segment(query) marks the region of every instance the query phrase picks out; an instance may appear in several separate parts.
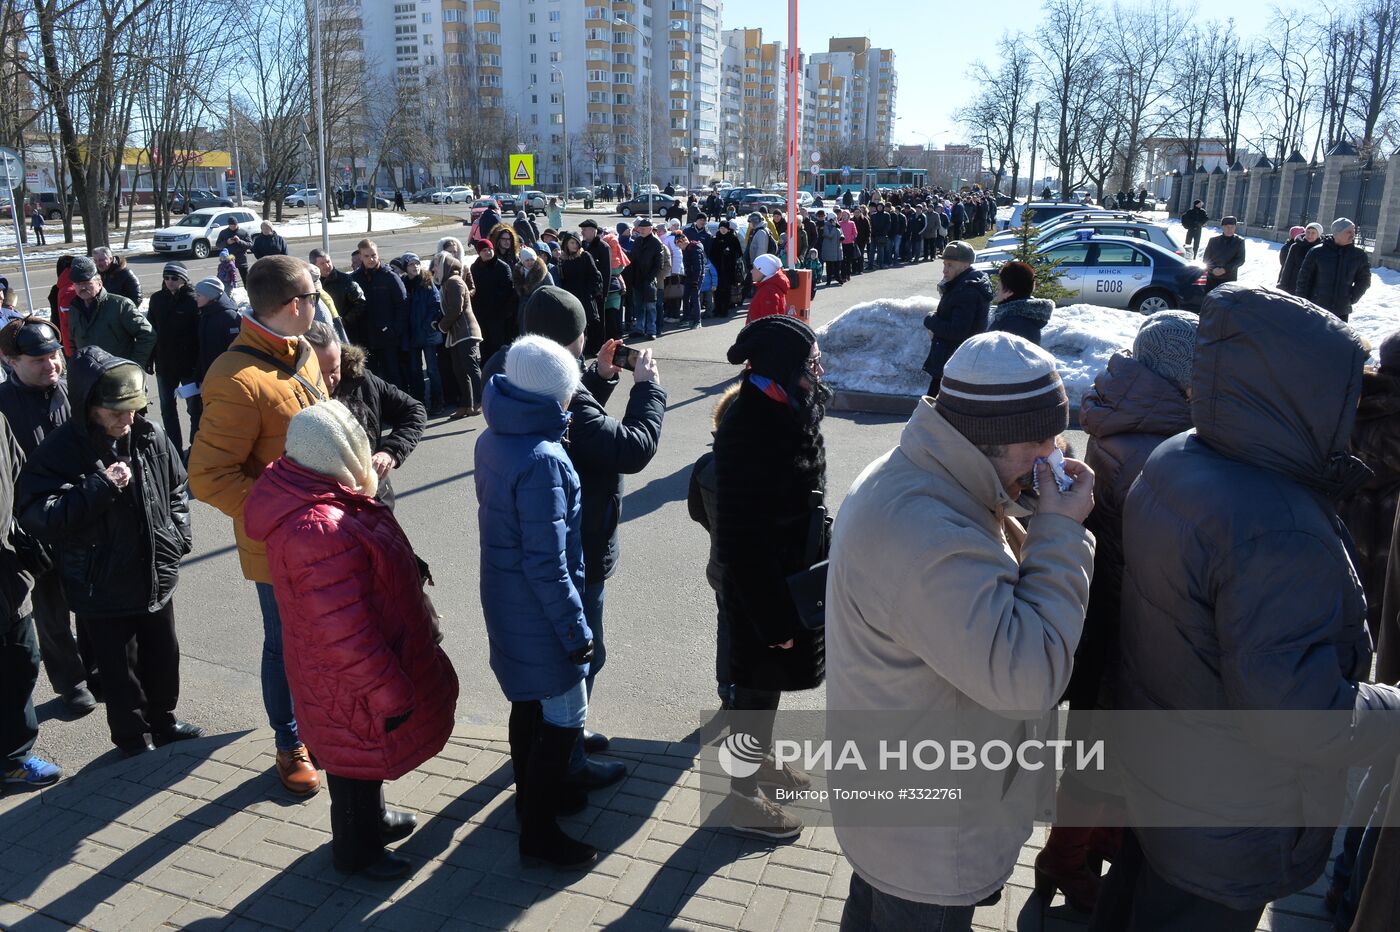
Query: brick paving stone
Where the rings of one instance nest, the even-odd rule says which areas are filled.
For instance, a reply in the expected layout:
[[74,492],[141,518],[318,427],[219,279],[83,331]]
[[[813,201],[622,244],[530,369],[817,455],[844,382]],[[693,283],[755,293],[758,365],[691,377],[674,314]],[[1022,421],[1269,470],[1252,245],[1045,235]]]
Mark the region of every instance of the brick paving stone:
[[840,898],[825,897],[821,900],[818,912],[818,919],[822,922],[833,923],[839,925],[845,902],[844,897]]
[[764,885],[771,886],[788,891],[807,893],[818,897],[824,894],[828,879],[827,876],[797,870],[773,863],[771,859],[764,871],[761,881]]
[[753,896],[756,889],[756,885],[722,877],[697,874],[692,880],[686,894],[690,896],[717,900],[746,908]]
[[257,894],[239,906],[238,911],[240,915],[280,929],[295,930],[315,912],[313,908],[270,893],[261,889]]
[[822,874],[825,880],[835,868],[838,859],[836,855],[814,850],[796,845],[789,845],[775,849],[770,858],[771,863]]
[[367,918],[372,927],[393,930],[397,932],[434,932],[442,927],[447,920],[443,916],[400,902],[384,904],[372,912]]
[[232,921],[224,912],[198,903],[191,902],[183,905],[169,918],[168,923],[178,928],[183,929],[197,924],[201,932],[221,930]]
[[602,900],[572,892],[561,892],[550,898],[560,900],[560,907],[549,929],[560,932],[577,932],[581,930],[588,929],[604,904]]
[[771,887],[758,887],[740,920],[738,927],[743,932],[768,932],[779,928],[779,919],[787,900],[788,895],[786,891]]
[[[700,897],[692,897],[682,902],[678,915],[680,919],[691,920],[726,929],[733,929],[737,927],[745,911],[745,907],[717,900]],[[791,928],[803,928],[798,925]]]
[[780,928],[787,929],[809,929],[815,924],[821,903],[821,898],[793,892],[789,894],[780,919]]
[[628,904],[612,902],[603,905],[595,916],[593,929],[605,929],[609,932],[656,932],[656,930],[672,930],[676,928],[669,917],[637,908]]
[[148,873],[141,878],[142,883],[155,889],[191,900],[197,899],[212,878],[185,870],[175,865],[168,865]]

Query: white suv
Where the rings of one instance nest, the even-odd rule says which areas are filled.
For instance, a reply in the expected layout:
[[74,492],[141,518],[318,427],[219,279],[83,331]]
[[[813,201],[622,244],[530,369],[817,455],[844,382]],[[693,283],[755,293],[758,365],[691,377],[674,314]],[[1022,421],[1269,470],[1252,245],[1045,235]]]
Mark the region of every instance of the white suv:
[[453,186],[434,193],[431,201],[436,204],[455,203],[466,203],[475,199],[473,189],[469,186]]
[[192,253],[195,258],[203,259],[208,257],[220,231],[226,227],[230,220],[235,220],[251,234],[258,228],[261,219],[251,210],[240,208],[231,209],[202,210],[186,215],[178,224],[155,231],[153,238],[153,247],[157,253]]

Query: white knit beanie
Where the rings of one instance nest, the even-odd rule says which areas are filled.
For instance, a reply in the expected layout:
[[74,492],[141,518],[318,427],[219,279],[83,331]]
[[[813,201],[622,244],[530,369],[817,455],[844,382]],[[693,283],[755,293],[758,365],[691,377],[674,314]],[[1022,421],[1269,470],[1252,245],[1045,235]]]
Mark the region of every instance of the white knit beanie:
[[765,279],[773,277],[782,267],[778,258],[769,254],[762,254],[753,260],[754,267],[758,269]]
[[578,389],[581,377],[579,363],[564,347],[544,336],[529,334],[517,339],[508,350],[504,372],[508,382],[520,390],[553,399],[562,407],[567,406]]
[[342,485],[371,497],[376,494],[378,479],[372,464],[372,452],[365,431],[342,402],[332,400],[314,405],[299,412],[289,422],[285,444],[285,455],[292,461],[306,468],[334,479]]

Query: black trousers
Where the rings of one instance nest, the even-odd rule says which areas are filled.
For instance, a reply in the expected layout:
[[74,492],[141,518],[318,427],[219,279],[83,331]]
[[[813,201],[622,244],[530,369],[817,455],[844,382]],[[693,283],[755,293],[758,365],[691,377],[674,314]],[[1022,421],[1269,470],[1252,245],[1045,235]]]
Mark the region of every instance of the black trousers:
[[45,671],[55,692],[64,697],[78,687],[96,685],[97,669],[94,650],[86,631],[79,626],[75,640],[71,616],[58,572],[53,570],[36,579],[32,597],[39,649]]
[[40,654],[32,615],[26,615],[3,622],[6,626],[0,633],[0,772],[10,772],[29,756],[38,734],[38,724],[33,705],[32,696],[39,672]]
[[1191,257],[1194,259],[1200,247],[1202,232],[1202,228],[1196,227],[1187,229],[1183,249],[1187,247],[1191,247]]
[[[756,689],[735,685],[730,710],[743,714],[735,716],[730,731],[741,731],[751,735],[757,740],[760,746],[771,752],[776,714],[782,694],[778,691]],[[744,778],[731,778],[731,789],[749,797],[758,793],[757,776]]]
[[118,748],[140,743],[152,732],[169,728],[175,721],[174,711],[178,700],[180,652],[174,625],[173,600],[156,612],[114,617],[78,616],[80,629],[85,627],[96,657],[112,741]]
[[482,395],[482,362],[480,352],[480,340],[462,340],[450,347],[452,370],[459,386],[458,405],[464,408],[474,408],[480,406]]
[[336,775],[328,771],[326,775],[326,785],[330,794],[331,806],[332,854],[335,867],[348,872],[363,869],[378,860],[384,852],[381,831],[386,812],[383,794],[383,781],[355,779]]
[[1088,932],[1250,932],[1254,932],[1265,908],[1237,910],[1173,886],[1157,874],[1146,860],[1134,831],[1124,830],[1121,850],[1104,881]]

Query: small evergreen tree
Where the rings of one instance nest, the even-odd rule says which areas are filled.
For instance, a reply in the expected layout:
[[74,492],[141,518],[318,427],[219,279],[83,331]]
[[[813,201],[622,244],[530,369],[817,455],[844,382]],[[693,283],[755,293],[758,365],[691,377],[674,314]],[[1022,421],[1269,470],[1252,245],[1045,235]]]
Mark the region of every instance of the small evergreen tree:
[[1036,283],[1033,296],[1058,302],[1074,293],[1059,284],[1061,262],[1036,249],[1035,242],[1040,230],[1032,224],[1034,211],[1028,209],[1023,212],[1021,227],[1016,231],[1016,244],[1012,250],[1013,259],[1027,264],[1034,270]]

